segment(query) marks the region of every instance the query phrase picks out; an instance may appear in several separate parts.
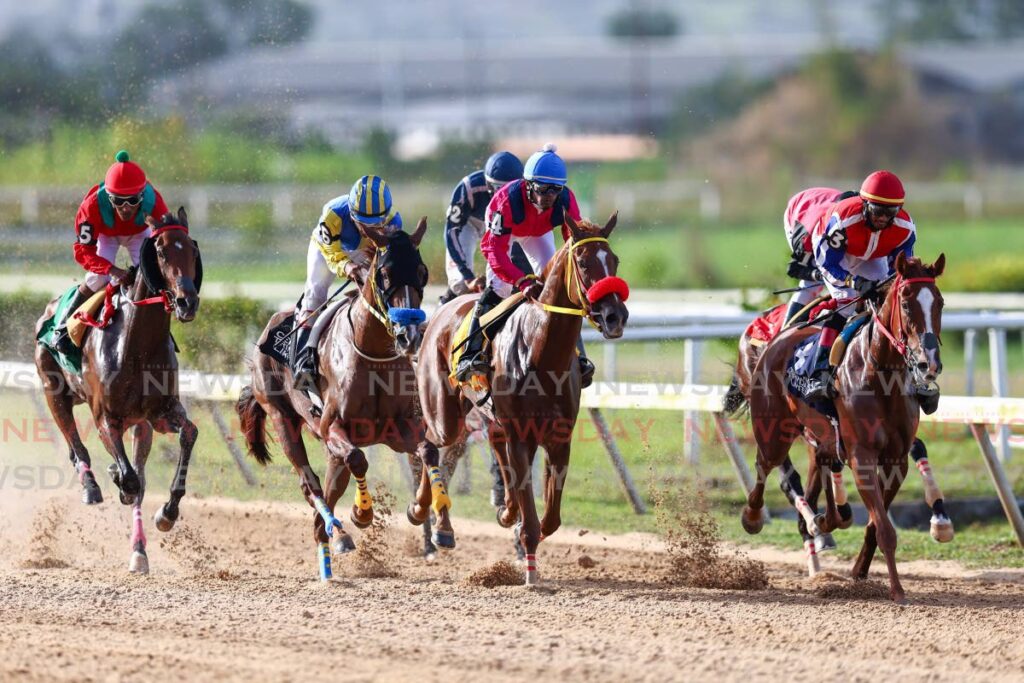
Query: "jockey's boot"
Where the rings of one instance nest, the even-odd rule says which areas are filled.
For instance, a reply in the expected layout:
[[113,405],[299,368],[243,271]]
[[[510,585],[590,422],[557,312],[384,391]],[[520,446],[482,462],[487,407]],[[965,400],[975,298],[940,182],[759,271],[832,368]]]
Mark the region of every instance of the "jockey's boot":
[[581,375],[581,388],[587,388],[593,383],[593,379],[596,369],[594,363],[587,358],[582,338],[578,338],[576,346],[578,353],[578,359]]
[[458,296],[449,286],[443,294],[439,298],[439,304],[444,305]]
[[486,287],[478,300],[474,310],[467,343],[456,369],[456,378],[461,382],[468,381],[471,376],[476,373],[486,374],[490,369],[490,359],[483,350],[484,344],[484,337],[480,329],[480,318],[495,307],[502,300],[492,288]]
[[65,356],[74,354],[78,349],[68,332],[68,320],[73,313],[92,296],[93,292],[83,293],[81,285],[76,291],[75,296],[65,313],[64,317],[59,321],[53,335],[53,346],[60,353]]
[[307,319],[300,326],[292,347],[291,365],[293,377],[293,386],[300,391],[315,389],[316,361],[316,350],[314,345],[309,343],[313,325],[313,319]]
[[795,324],[798,322],[794,318],[801,310],[806,305],[794,300],[791,300],[788,305],[785,315],[783,323],[784,326]]
[[831,400],[836,396],[833,385],[836,368],[830,364],[829,359],[832,347],[841,330],[845,325],[846,319],[838,315],[833,315],[825,323],[820,334],[814,366],[805,395],[808,400]]
[[504,481],[500,467],[495,456],[492,454],[491,466],[490,468],[493,479],[492,488],[490,494],[490,501],[492,506],[497,508],[505,505],[505,488]]

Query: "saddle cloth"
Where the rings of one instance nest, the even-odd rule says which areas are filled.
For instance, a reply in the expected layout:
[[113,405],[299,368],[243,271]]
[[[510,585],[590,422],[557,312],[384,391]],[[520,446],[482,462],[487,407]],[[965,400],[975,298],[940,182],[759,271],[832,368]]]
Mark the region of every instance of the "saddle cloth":
[[[483,352],[487,353],[492,339],[518,306],[526,300],[521,292],[515,292],[481,317],[481,333],[484,338]],[[470,309],[463,318],[452,340],[452,348],[450,352],[450,366],[449,381],[452,387],[457,387],[460,383],[455,375],[458,364],[467,346],[469,333],[472,323],[474,309]],[[468,385],[475,390],[480,391],[487,389],[486,379],[474,374],[464,385]]]

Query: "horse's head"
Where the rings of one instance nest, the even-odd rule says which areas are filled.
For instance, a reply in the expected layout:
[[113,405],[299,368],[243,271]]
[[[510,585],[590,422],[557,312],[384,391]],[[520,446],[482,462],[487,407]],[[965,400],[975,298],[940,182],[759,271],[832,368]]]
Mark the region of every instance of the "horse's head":
[[415,232],[411,235],[403,231],[387,232],[374,229],[365,229],[365,235],[377,247],[370,268],[370,276],[364,286],[364,293],[387,318],[397,351],[407,355],[413,355],[418,349],[421,338],[420,325],[426,318],[420,307],[428,277],[428,270],[419,253],[419,247],[427,228],[427,220],[424,216],[419,222]]
[[202,263],[198,244],[189,237],[187,215],[184,208],[180,207],[176,217],[169,213],[158,221],[151,217],[146,219],[153,233],[144,241],[140,254],[140,268],[146,285],[153,294],[167,293],[177,319],[182,322],[188,322],[194,319],[199,306],[199,293],[202,281]]
[[616,275],[619,259],[611,249],[608,238],[617,224],[617,211],[602,228],[588,221],[578,223],[570,216],[566,215],[566,223],[571,235],[568,258],[570,262],[567,275],[570,299],[577,298],[574,302],[582,308],[607,340],[621,337],[628,318],[628,311],[624,303],[628,297],[628,284]]
[[941,253],[934,264],[926,265],[917,257],[906,257],[901,252],[895,260],[896,278],[888,293],[891,329],[894,334],[905,339],[906,347],[905,357],[912,372],[918,381],[926,383],[935,381],[942,370],[940,351],[941,317],[944,302],[935,280],[944,272],[945,256]]

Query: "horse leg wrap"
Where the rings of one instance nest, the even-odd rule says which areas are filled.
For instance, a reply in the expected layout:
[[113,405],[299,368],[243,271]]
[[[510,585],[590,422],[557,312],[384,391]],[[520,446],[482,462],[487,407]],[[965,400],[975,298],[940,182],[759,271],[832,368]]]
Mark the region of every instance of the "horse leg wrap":
[[439,466],[431,466],[428,470],[429,477],[431,482],[432,506],[435,514],[440,514],[442,511],[450,508],[452,503],[447,491]]
[[315,497],[313,498],[315,508],[320,515],[324,522],[328,536],[332,536],[335,528],[343,530],[342,523],[335,517],[330,509],[321,497]]
[[796,496],[794,502],[794,506],[805,521],[809,532],[812,536],[816,536],[820,534],[820,530],[815,521],[815,514],[803,496]]
[[144,532],[142,510],[138,504],[133,507],[133,517],[131,542],[133,550],[145,552],[146,542],[146,538]]
[[536,559],[536,555],[527,553],[524,558],[525,568],[525,579],[526,585],[534,585],[538,582],[539,578]]
[[86,486],[86,476],[92,474],[90,466],[83,461],[79,460],[76,464],[76,468],[79,478],[81,485]]
[[331,556],[329,544],[325,542],[318,544],[317,553],[318,563],[320,578],[323,581],[329,581],[332,577]]
[[813,540],[804,540],[804,546],[807,558],[808,576],[813,577],[820,572],[820,563]]
[[362,511],[370,510],[373,504],[371,495],[369,492],[365,477],[360,477],[356,476],[355,479],[357,487],[357,490],[355,498],[355,505]]
[[847,505],[848,497],[843,478],[842,471],[832,471],[832,484],[835,502],[837,506]]
[[925,498],[929,507],[933,508],[936,502],[943,499],[943,495],[935,480],[927,456],[916,460],[916,466],[923,480],[925,491]]

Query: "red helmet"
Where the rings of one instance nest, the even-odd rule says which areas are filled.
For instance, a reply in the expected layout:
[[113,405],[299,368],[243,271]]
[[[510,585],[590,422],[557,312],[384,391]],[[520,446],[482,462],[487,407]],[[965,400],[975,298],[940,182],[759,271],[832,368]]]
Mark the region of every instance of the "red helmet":
[[892,205],[902,205],[905,200],[905,191],[902,183],[896,175],[886,170],[872,172],[863,182],[859,193],[862,199],[874,203]]
[[128,151],[122,150],[115,155],[115,163],[107,170],[104,183],[104,189],[110,194],[125,196],[138,194],[145,187],[147,180],[145,173],[140,166],[129,160]]

